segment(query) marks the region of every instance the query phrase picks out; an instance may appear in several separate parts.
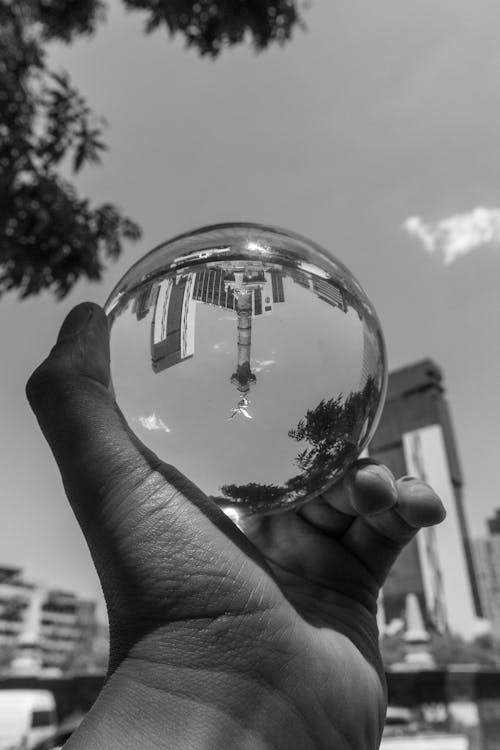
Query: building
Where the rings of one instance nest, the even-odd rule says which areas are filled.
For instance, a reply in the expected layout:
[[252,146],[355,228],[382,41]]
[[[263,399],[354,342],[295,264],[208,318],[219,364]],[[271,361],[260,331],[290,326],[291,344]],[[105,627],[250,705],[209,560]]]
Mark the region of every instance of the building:
[[390,574],[384,587],[385,618],[388,623],[403,616],[407,594],[413,593],[417,595],[427,626],[443,631],[449,629],[466,636],[475,632],[478,617],[482,612],[465,512],[463,494],[463,479],[449,410],[445,396],[442,372],[432,360],[425,360],[390,373],[386,402],[380,422],[369,448],[370,456],[386,464],[397,477],[405,475],[417,476],[431,484],[444,502],[447,512],[446,522],[434,528],[421,530],[415,539],[406,547]]
[[48,590],[41,603],[40,612],[40,643],[42,650],[43,667],[65,670],[76,668],[80,671],[88,671],[93,641],[97,629],[96,612],[96,602],[92,600],[82,599],[72,592],[57,590]]
[[16,645],[23,630],[23,626],[34,585],[22,580],[21,568],[1,566],[0,571],[0,649],[7,651]]
[[332,306],[338,308],[346,313],[349,307],[348,300],[349,295],[346,290],[334,283],[333,279],[329,278],[322,278],[311,273],[307,272],[302,269],[294,268],[296,269],[289,269],[288,273],[295,283],[305,288],[313,291],[316,296]]
[[474,540],[474,555],[480,598],[484,616],[490,622],[492,636],[500,641],[500,511],[497,510],[495,516],[487,521],[489,532],[487,536]]
[[6,669],[13,661],[24,673],[36,665],[43,670],[54,669],[64,671],[77,668],[81,671],[91,671],[94,639],[98,628],[95,601],[82,598],[72,592],[56,590],[24,579],[20,568],[0,567],[0,648],[4,654],[2,668]]
[[[264,264],[247,262],[242,264],[228,262],[223,264],[217,263],[217,267],[196,271],[193,295],[194,300],[224,308],[236,310],[236,294],[238,283],[236,277],[238,273],[244,286],[251,287],[251,306],[252,316],[272,313],[274,304],[284,302],[284,290],[282,273],[279,269],[271,268],[266,268]],[[257,272],[252,273],[253,266]]]
[[193,356],[194,352],[196,306],[192,302],[194,282],[194,274],[182,274],[174,278],[168,277],[160,282],[156,296],[151,326],[151,352],[152,366],[155,373],[160,372]]

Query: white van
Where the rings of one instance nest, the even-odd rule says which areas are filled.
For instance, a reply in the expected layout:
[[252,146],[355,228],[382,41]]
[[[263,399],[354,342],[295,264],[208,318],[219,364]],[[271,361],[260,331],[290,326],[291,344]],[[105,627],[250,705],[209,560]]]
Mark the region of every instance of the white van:
[[56,704],[54,696],[49,690],[6,689],[0,691],[0,750],[31,750],[39,743],[54,736],[57,726]]

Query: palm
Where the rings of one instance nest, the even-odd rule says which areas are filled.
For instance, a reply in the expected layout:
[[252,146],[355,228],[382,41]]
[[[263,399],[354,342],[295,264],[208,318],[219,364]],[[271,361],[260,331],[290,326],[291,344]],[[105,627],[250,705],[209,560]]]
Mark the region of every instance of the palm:
[[[141,676],[151,669],[151,663],[161,670],[165,643],[180,639],[202,620],[208,621],[198,636],[199,650],[185,666],[195,669],[202,651],[204,664],[216,670],[225,659],[224,644],[229,637],[238,656],[230,667],[242,674],[272,670],[276,692],[294,702],[307,727],[316,726],[318,705],[329,729],[318,736],[356,736],[361,722],[377,743],[382,729],[385,706],[384,677],[378,649],[376,602],[381,581],[402,546],[417,530],[395,512],[393,487],[361,467],[325,497],[311,502],[300,511],[242,521],[245,537],[193,487],[186,484],[166,466],[145,481],[156,489],[141,512],[139,498],[133,499],[131,512],[139,512],[130,527],[119,532],[129,536],[123,541],[130,549],[145,550],[135,558],[141,562],[136,571],[144,619],[127,650],[143,667]],[[162,543],[169,536],[181,541],[178,560],[175,548],[166,556]],[[172,582],[172,570],[184,571],[182,597]],[[141,517],[148,519],[153,513],[158,519],[155,527],[156,545]],[[398,483],[399,504],[404,508],[408,484]],[[169,483],[184,490],[167,501]],[[429,521],[425,502],[421,508],[423,522]],[[364,504],[376,514],[363,516]],[[150,635],[150,622],[159,623]],[[193,544],[193,526],[199,531]],[[130,599],[122,610],[130,612]],[[339,694],[339,675],[344,676]],[[317,740],[311,747],[323,747]]]

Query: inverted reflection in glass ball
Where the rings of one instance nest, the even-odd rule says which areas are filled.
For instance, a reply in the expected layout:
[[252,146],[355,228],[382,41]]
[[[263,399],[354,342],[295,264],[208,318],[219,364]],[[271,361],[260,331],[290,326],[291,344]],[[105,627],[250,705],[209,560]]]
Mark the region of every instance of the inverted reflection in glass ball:
[[365,448],[375,429],[383,403],[387,378],[385,349],[379,321],[369,300],[348,269],[323,248],[291,232],[258,225],[233,223],[203,228],[175,238],[154,249],[135,264],[116,285],[105,306],[111,325],[111,375],[117,400],[128,422],[144,442],[163,460],[174,465],[235,518],[239,513],[265,513],[300,505],[337,481]]

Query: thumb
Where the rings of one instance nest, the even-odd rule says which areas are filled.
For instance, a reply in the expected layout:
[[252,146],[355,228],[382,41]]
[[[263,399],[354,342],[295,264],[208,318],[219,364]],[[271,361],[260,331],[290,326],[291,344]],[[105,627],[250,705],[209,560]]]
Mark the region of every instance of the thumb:
[[106,315],[100,307],[91,303],[82,303],[73,309],[62,324],[56,344],[49,355],[30,377],[26,389],[28,399],[57,462],[71,503],[80,523],[95,520],[96,503],[116,477],[123,478],[150,471],[158,459],[142,445],[131,431],[116,404],[110,390],[109,345],[109,331]]
[[218,526],[224,521],[222,512],[215,508],[199,489],[173,467],[160,461],[133,433],[119,409],[110,390],[109,345],[108,321],[103,310],[95,304],[83,303],[73,309],[63,323],[56,343],[49,355],[28,380],[26,389],[29,402],[58,465],[69,501],[86,538],[107,598],[105,579],[111,579],[112,595],[115,600],[118,579],[126,580],[129,587],[143,588],[151,573],[147,566],[155,564],[147,550],[152,528],[161,532],[166,548],[179,530],[168,525],[168,519],[160,520],[168,505],[173,515],[180,504],[183,508],[184,522],[193,522],[193,513],[201,516],[194,506],[198,505],[209,518],[216,515]]
[[[192,483],[172,466],[164,463],[137,438],[121,413],[110,390],[109,345],[109,329],[105,312],[96,304],[84,303],[73,309],[62,325],[57,342],[46,359],[34,372],[27,384],[28,399],[57,462],[68,498],[89,546],[110,612],[120,619],[131,619],[131,600],[144,617],[157,618],[184,614],[190,602],[182,579],[195,570],[216,570],[214,580],[221,577],[218,570],[223,564],[221,548],[229,561],[234,560],[234,541],[241,548],[251,548],[250,544],[223,513]],[[193,590],[190,598],[200,602],[199,592]],[[177,602],[182,612],[177,612],[173,602]]]

